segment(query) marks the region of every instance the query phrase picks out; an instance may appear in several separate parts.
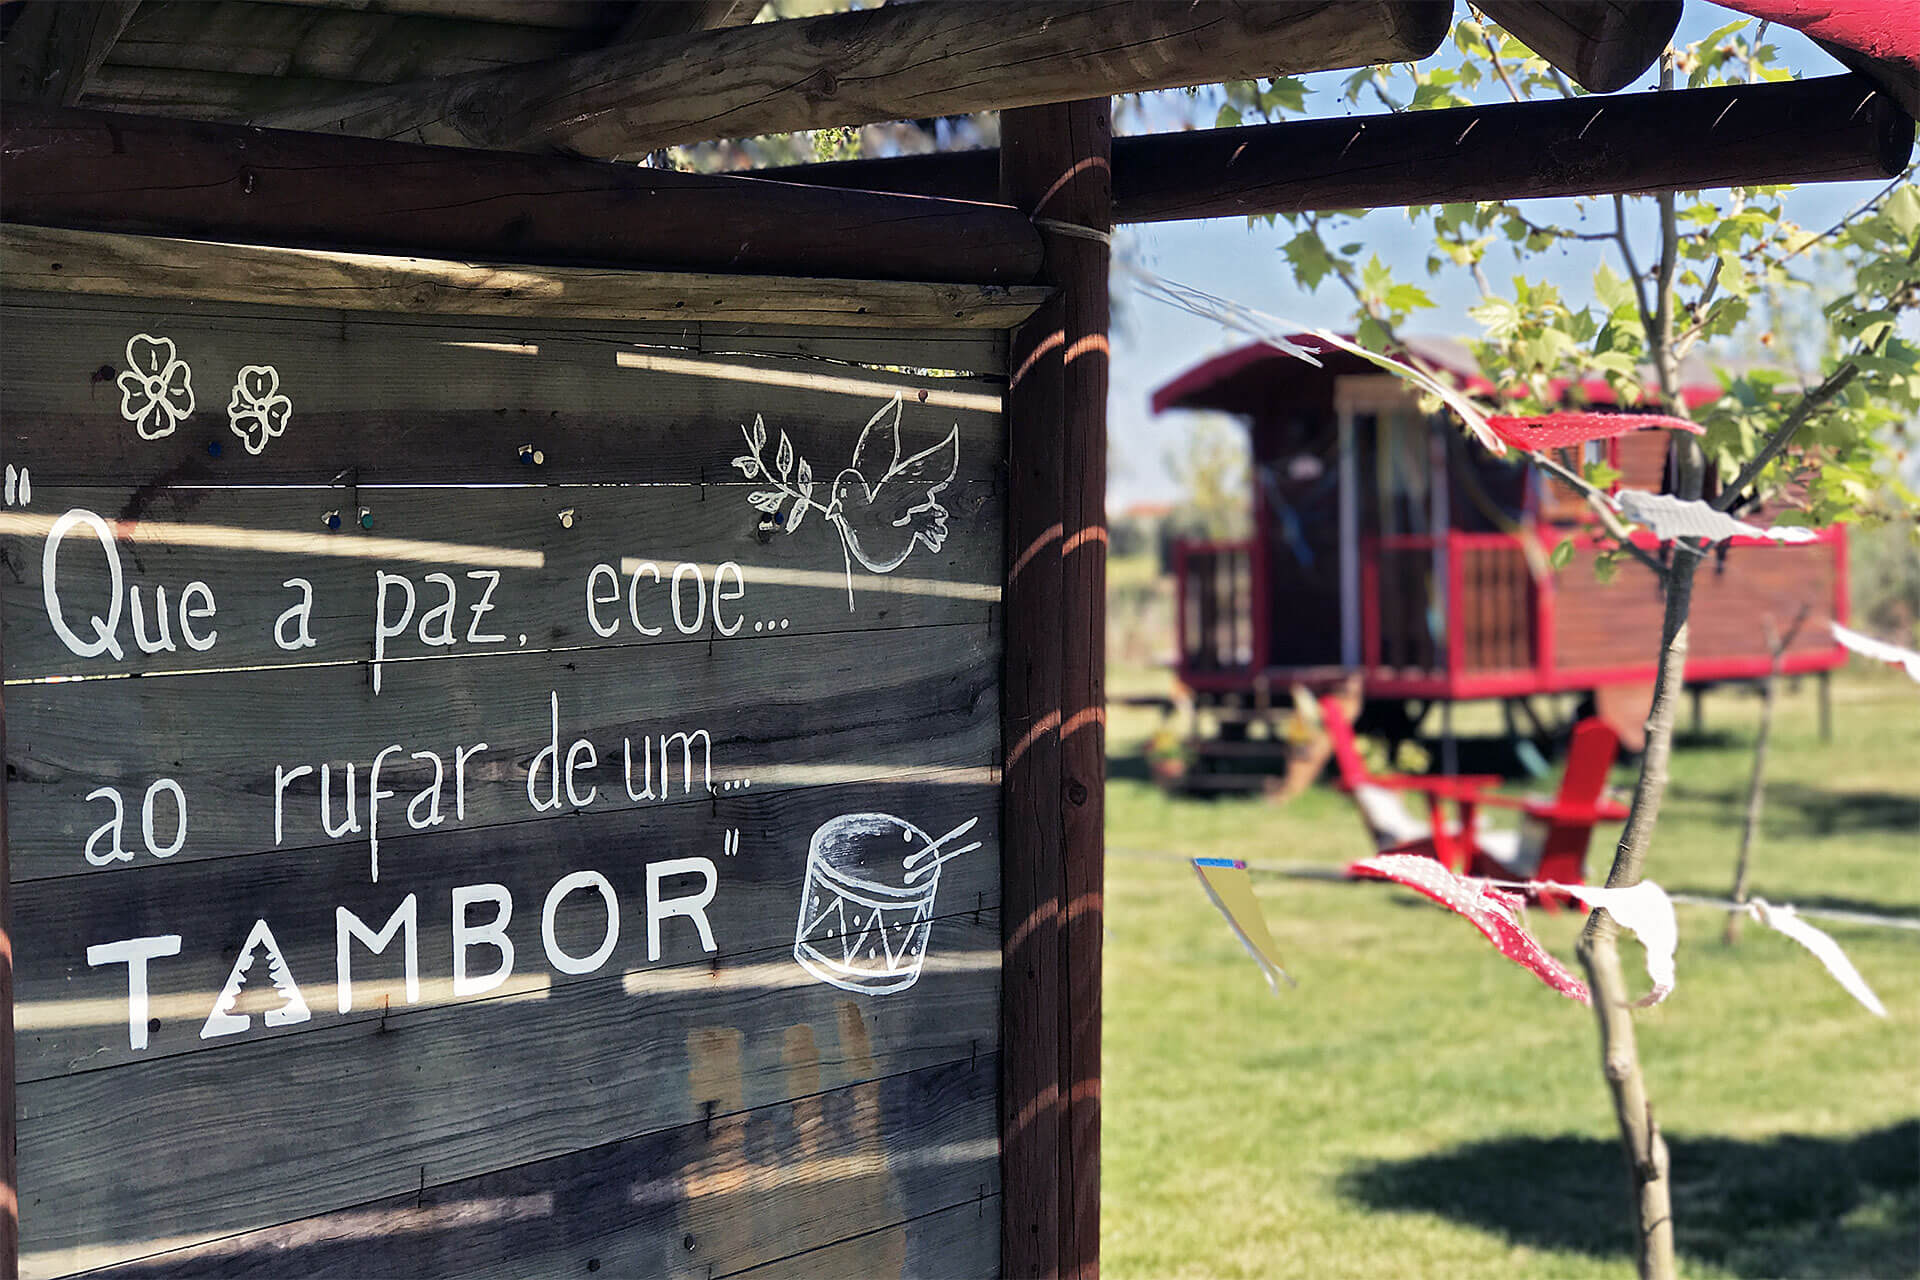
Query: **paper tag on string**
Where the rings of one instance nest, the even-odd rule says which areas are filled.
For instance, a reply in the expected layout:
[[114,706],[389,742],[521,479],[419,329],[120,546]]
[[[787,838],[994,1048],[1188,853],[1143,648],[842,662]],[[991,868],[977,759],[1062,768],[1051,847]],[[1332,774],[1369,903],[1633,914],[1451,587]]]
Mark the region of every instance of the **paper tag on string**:
[[1278,960],[1277,950],[1252,889],[1250,877],[1244,862],[1236,860],[1193,858],[1193,865],[1206,892],[1216,908],[1224,915],[1232,931],[1258,966],[1274,993],[1279,995],[1279,983],[1282,979],[1290,986],[1297,985]]
[[1920,653],[1885,642],[1852,630],[1835,622],[1830,622],[1831,631],[1837,641],[1851,651],[1870,659],[1902,667],[1910,678],[1920,683]]
[[1550,883],[1538,887],[1575,898],[1591,909],[1605,909],[1618,924],[1635,934],[1645,950],[1647,971],[1652,984],[1650,993],[1636,1002],[1636,1007],[1649,1007],[1663,1001],[1676,986],[1677,919],[1671,899],[1657,883],[1643,880],[1635,885],[1618,888]]
[[1587,987],[1539,944],[1520,924],[1516,913],[1525,899],[1520,895],[1491,887],[1486,881],[1460,878],[1432,858],[1416,855],[1380,855],[1353,863],[1350,870],[1399,883],[1414,890],[1469,920],[1505,956],[1533,973],[1554,990],[1584,1004],[1591,1002]]
[[1706,502],[1634,490],[1623,490],[1617,495],[1616,505],[1627,518],[1650,529],[1663,541],[1689,537],[1716,542],[1739,536],[1762,538],[1784,543],[1810,542],[1819,536],[1814,529],[1794,526],[1764,528],[1738,519],[1716,509]]
[[1791,905],[1774,906],[1759,898],[1754,898],[1748,905],[1748,912],[1756,921],[1791,938],[1812,952],[1841,986],[1869,1011],[1880,1017],[1887,1017],[1885,1008],[1834,939],[1823,931],[1803,921]]

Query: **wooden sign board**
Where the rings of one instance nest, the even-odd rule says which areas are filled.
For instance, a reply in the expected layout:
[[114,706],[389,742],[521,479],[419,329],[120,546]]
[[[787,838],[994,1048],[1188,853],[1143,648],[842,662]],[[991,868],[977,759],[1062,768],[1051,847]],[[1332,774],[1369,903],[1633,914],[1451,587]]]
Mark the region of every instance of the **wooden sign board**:
[[313,311],[205,301],[12,292],[7,298],[0,567],[21,1273],[30,1275],[990,1274],[999,1266],[1000,696],[1006,378],[1004,333],[677,326]]

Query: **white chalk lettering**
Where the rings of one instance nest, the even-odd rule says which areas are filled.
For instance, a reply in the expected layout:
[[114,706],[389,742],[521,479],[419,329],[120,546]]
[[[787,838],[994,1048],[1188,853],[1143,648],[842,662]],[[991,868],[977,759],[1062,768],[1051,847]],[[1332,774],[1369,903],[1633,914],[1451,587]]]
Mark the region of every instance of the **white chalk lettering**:
[[[418,830],[442,824],[441,801],[444,777],[444,766],[441,757],[431,750],[410,752],[410,758],[416,760],[431,760],[434,768],[433,783],[420,791],[408,805],[407,818],[410,828]],[[428,815],[424,818],[418,817],[418,810],[423,802],[428,803]]]
[[[619,936],[619,915],[617,902],[612,886],[601,873],[594,871],[577,871],[562,877],[548,892],[542,910],[542,941],[549,964],[558,971],[569,974],[590,974],[603,965],[613,952]],[[585,957],[574,957],[560,947],[556,936],[555,917],[560,903],[575,890],[592,887],[602,896],[606,914],[605,934],[598,948]]]
[[[610,624],[601,624],[596,607],[603,604],[618,604],[620,597],[620,586],[617,572],[610,564],[600,563],[595,565],[588,575],[586,586],[586,607],[589,624],[596,634],[603,638],[609,638],[615,635],[619,629],[618,617]],[[604,597],[595,593],[595,583],[603,573],[611,586],[612,594]]]
[[[575,740],[567,752],[565,786],[568,800],[575,808],[582,808],[592,803],[597,793],[597,786],[590,786],[584,798],[576,791],[574,777],[577,767],[594,768],[598,763],[597,751],[589,741]],[[578,759],[582,754],[586,757],[583,765],[578,764]]]
[[331,813],[331,764],[322,764],[321,769],[320,803],[323,829],[330,838],[338,839],[347,834],[358,834],[361,829],[355,802],[355,765],[350,761],[346,766],[345,798],[346,821],[338,827],[333,824]]
[[[179,783],[172,779],[162,778],[150,785],[143,800],[142,815],[143,836],[149,853],[156,858],[169,858],[184,846],[188,829],[186,797]],[[176,816],[176,828],[170,843],[162,848],[156,838],[156,796],[163,791],[170,793],[173,799]]]
[[[382,683],[382,661],[385,655],[387,641],[405,634],[411,620],[416,601],[415,591],[412,582],[403,575],[392,574],[382,570],[376,572],[376,590],[375,633],[372,678],[373,693],[379,695]],[[389,589],[398,586],[404,595],[404,609],[397,621],[390,621],[388,595]]]
[[651,574],[654,584],[659,585],[661,578],[657,566],[651,562],[643,562],[635,567],[631,576],[628,589],[629,614],[636,630],[644,636],[653,637],[663,633],[663,628],[646,626],[642,621],[640,616],[639,593],[640,576],[643,571]]
[[142,606],[140,589],[136,586],[129,590],[129,600],[133,637],[138,648],[146,654],[175,651],[175,646],[170,633],[167,611],[166,590],[164,586],[156,587],[154,610],[158,635],[150,640],[146,634],[144,610]]
[[[212,591],[204,582],[194,580],[181,589],[179,600],[181,637],[192,650],[203,652],[212,648],[218,636],[217,630],[210,630],[203,636],[196,633],[190,621],[194,619],[212,619],[216,613]],[[189,601],[197,597],[203,602],[199,605],[190,607]]]
[[[688,563],[677,565],[672,578],[671,595],[672,617],[677,630],[686,635],[698,634],[704,623],[707,608],[705,578],[699,565]],[[694,596],[698,609],[692,622],[686,622],[683,616],[681,587],[683,576],[689,573],[693,576],[696,587]]]
[[379,750],[369,770],[369,807],[368,826],[370,850],[370,873],[372,882],[379,883],[379,842],[378,811],[380,799],[394,797],[394,791],[382,789],[380,785],[380,770],[387,756],[400,753],[403,749],[399,744],[393,744]]
[[87,950],[87,962],[90,967],[125,963],[128,967],[128,1027],[130,1048],[137,1051],[147,1048],[149,1032],[148,960],[179,955],[182,941],[180,934],[168,934],[90,945]]
[[[422,642],[430,646],[451,646],[457,641],[452,627],[457,605],[457,585],[451,576],[441,571],[425,575],[424,582],[442,585],[445,592],[445,600],[423,614],[418,625],[418,633]],[[437,632],[433,629],[436,618],[440,622]]]
[[[456,997],[481,994],[503,985],[512,972],[515,956],[514,946],[506,931],[512,912],[511,895],[504,885],[489,883],[455,887],[452,891],[452,946],[453,992]],[[492,972],[476,976],[468,974],[467,950],[478,945],[491,945],[499,952],[500,962]],[[493,919],[486,924],[473,925],[468,922],[467,913],[469,905],[483,901],[494,902],[497,908]]]
[[[121,616],[122,565],[110,529],[99,515],[83,509],[72,509],[61,516],[50,530],[44,547],[42,569],[44,606],[54,631],[70,651],[81,657],[95,657],[107,652],[117,659],[124,656],[116,636]],[[84,640],[66,624],[58,592],[58,551],[65,537],[77,525],[85,525],[105,551],[110,577],[107,617],[92,616],[89,621],[95,632],[95,639]]]
[[300,765],[289,771],[284,766],[276,765],[275,770],[275,842],[277,846],[284,841],[284,799],[286,788],[293,782],[302,776],[311,774],[315,771],[311,765]]
[[[662,920],[673,917],[686,917],[694,923],[704,950],[710,954],[716,950],[715,939],[705,911],[717,892],[717,871],[714,863],[704,856],[649,863],[646,868],[647,898],[646,912],[648,961],[657,961],[661,958],[660,927]],[[704,887],[692,896],[663,899],[660,892],[661,882],[669,876],[697,874],[704,878]]]
[[466,776],[466,763],[469,758],[488,748],[489,743],[481,742],[470,748],[457,747],[455,753],[456,821],[464,821],[464,807]]
[[[738,614],[730,626],[722,621],[720,607],[722,601],[734,601],[743,598],[745,593],[744,573],[736,562],[726,561],[716,567],[713,594],[713,615],[715,628],[724,636],[731,636],[739,632],[745,621],[744,613]],[[739,588],[731,592],[723,593],[722,586],[730,572]]]
[[470,607],[472,617],[467,636],[468,643],[503,643],[507,637],[503,634],[484,634],[480,632],[481,620],[484,614],[493,610],[495,606],[491,603],[493,594],[499,585],[501,576],[499,570],[471,570],[466,573],[467,578],[487,583],[480,601]]
[[[314,592],[311,582],[303,578],[292,578],[281,583],[283,588],[298,589],[303,593],[301,601],[285,610],[276,621],[274,631],[275,644],[282,650],[296,650],[317,645],[310,631],[314,600]],[[290,622],[297,627],[293,639],[288,639],[287,629]]]
[[350,951],[351,941],[357,937],[373,954],[383,954],[397,932],[404,930],[403,956],[404,960],[405,1003],[417,1003],[419,998],[416,895],[409,893],[378,933],[371,931],[358,916],[344,907],[336,907],[336,973],[339,1013],[346,1014],[353,1008]]
[[[117,861],[132,861],[133,853],[124,848],[124,825],[125,821],[124,802],[116,788],[102,786],[89,793],[85,798],[88,803],[100,798],[110,799],[115,814],[90,835],[84,848],[85,859],[94,866],[106,866]],[[113,847],[104,853],[97,853],[96,849],[102,837],[111,833]]]

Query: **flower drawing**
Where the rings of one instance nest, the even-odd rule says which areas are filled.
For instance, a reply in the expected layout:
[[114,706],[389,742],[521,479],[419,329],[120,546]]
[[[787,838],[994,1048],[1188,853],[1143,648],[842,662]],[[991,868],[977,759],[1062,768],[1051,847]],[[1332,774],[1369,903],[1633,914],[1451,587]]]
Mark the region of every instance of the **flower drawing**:
[[156,439],[172,434],[180,422],[193,412],[195,405],[189,366],[177,356],[173,340],[141,333],[129,339],[125,351],[130,368],[115,379],[123,392],[122,417],[134,423],[142,439]]
[[250,454],[260,454],[270,439],[280,436],[284,432],[291,414],[291,402],[287,396],[279,393],[278,373],[273,367],[249,365],[240,370],[231,394],[228,410],[231,430],[239,437]]

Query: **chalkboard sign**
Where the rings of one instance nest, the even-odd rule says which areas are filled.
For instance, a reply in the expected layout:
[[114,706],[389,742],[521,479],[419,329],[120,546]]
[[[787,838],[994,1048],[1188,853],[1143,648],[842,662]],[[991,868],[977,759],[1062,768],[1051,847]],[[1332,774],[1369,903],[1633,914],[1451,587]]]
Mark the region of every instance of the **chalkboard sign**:
[[475,1275],[990,1274],[999,1266],[1000,694],[1006,377],[1001,333],[785,330],[335,313],[204,302],[13,293],[7,299],[0,614],[13,946],[20,1254],[23,1275]]

